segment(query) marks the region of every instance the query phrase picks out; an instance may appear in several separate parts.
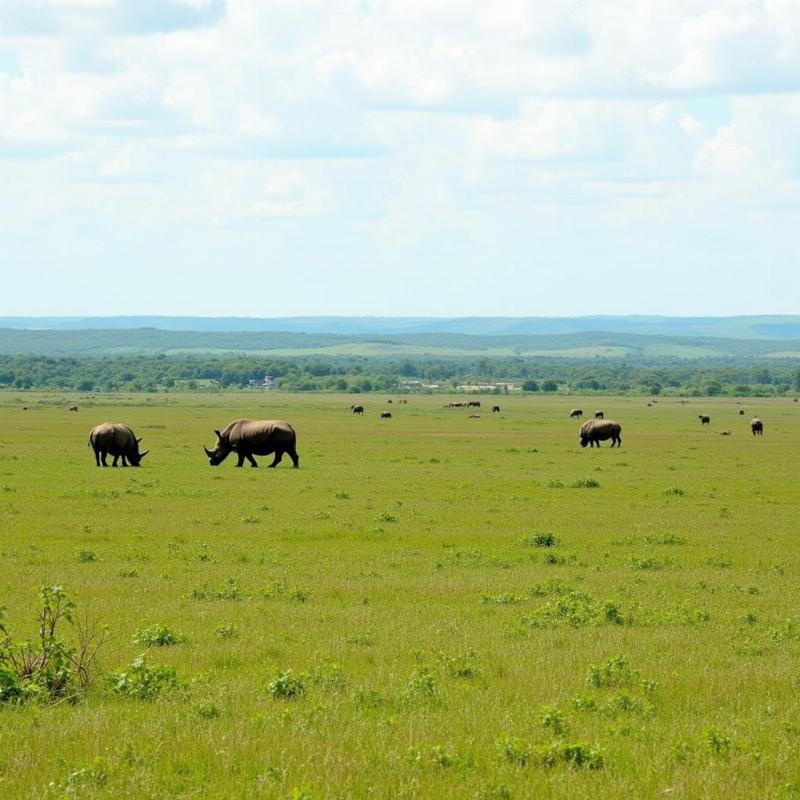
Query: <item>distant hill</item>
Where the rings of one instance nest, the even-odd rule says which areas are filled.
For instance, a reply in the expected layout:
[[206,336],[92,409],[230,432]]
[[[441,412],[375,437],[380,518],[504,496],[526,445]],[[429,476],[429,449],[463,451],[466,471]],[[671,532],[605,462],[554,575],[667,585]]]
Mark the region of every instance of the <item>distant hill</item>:
[[332,316],[273,318],[227,317],[132,316],[106,317],[0,317],[0,328],[57,331],[154,329],[161,331],[236,333],[287,333],[313,335],[328,334],[343,336],[402,336],[412,334],[460,334],[476,336],[549,336],[569,334],[603,333],[677,337],[702,337],[751,340],[785,340],[800,339],[800,316],[773,316],[697,317],[631,316],[535,317],[466,317],[462,318],[366,317],[336,317]]
[[495,357],[595,359],[626,359],[641,362],[681,361],[702,359],[719,360],[778,358],[800,359],[800,339],[748,339],[715,337],[647,335],[628,333],[582,332],[542,335],[483,335],[445,332],[389,334],[343,334],[284,332],[163,330],[151,326],[132,329],[114,329],[52,330],[0,329],[0,355],[85,356],[147,355],[164,357],[193,355],[229,357],[239,355],[301,357],[338,356],[384,358],[393,357],[414,358]]

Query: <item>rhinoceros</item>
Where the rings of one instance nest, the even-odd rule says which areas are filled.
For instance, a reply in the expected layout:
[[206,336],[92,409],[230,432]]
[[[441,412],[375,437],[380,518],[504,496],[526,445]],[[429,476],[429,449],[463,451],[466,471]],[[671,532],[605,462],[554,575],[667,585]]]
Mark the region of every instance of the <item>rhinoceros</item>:
[[127,424],[106,422],[94,427],[89,434],[89,445],[93,449],[98,467],[107,467],[106,456],[113,455],[112,467],[117,467],[118,458],[122,458],[122,467],[130,466],[139,467],[142,458],[148,454],[149,450],[139,451],[139,443],[142,439],[136,437],[132,429]]
[[753,435],[763,435],[763,422],[758,418],[756,417],[751,420],[750,424]]
[[594,419],[583,423],[580,429],[580,443],[581,447],[586,447],[587,445],[600,447],[600,440],[612,439],[611,447],[617,446],[621,446],[621,426],[617,423],[611,420],[600,420]]
[[252,467],[258,467],[253,455],[266,455],[274,453],[274,460],[269,466],[275,468],[286,452],[292,459],[294,468],[299,467],[299,459],[296,449],[296,432],[287,422],[279,420],[261,420],[237,419],[230,423],[223,431],[215,430],[217,440],[214,450],[204,449],[212,467],[222,463],[231,452],[236,452],[238,459],[237,467],[242,467],[246,458]]
[[569,416],[571,418],[576,418],[580,419],[582,417],[583,413],[582,409],[576,408],[575,408],[570,411]]

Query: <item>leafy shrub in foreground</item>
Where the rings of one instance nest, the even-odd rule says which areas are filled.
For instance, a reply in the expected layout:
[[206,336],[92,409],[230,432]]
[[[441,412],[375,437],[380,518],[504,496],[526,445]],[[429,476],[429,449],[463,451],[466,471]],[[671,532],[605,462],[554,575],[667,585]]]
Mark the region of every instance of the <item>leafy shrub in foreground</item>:
[[157,624],[141,630],[136,633],[133,638],[135,643],[148,647],[159,647],[176,645],[183,641],[183,637],[177,634],[164,625]]
[[[75,606],[59,585],[40,589],[41,608],[38,615],[39,622],[38,637],[34,642],[16,642],[4,622],[4,610],[0,607],[0,703],[11,702],[21,703],[30,700],[45,700],[74,699],[87,690],[92,678],[98,652],[107,638],[106,629],[77,619],[74,613]],[[64,622],[75,630],[76,642],[71,646],[60,637]]]
[[267,687],[269,694],[275,699],[295,699],[300,697],[305,694],[306,689],[305,682],[305,676],[301,675],[295,675],[291,669],[289,669],[277,674],[269,683]]
[[132,662],[130,666],[123,670],[110,676],[113,691],[131,698],[142,700],[151,700],[164,691],[179,687],[176,670],[172,667],[147,665],[145,656],[141,655]]

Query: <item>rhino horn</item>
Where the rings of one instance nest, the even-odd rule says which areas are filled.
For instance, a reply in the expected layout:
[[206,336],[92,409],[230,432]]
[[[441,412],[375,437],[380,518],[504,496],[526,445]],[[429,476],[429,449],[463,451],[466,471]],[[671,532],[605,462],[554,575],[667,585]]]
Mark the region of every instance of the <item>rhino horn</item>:
[[203,448],[206,454],[209,458],[212,458],[214,453],[204,446],[204,448]]
[[139,443],[142,441],[142,437],[140,437],[136,439],[136,442]]
[[222,438],[222,435],[218,429],[215,429],[214,432],[218,438]]

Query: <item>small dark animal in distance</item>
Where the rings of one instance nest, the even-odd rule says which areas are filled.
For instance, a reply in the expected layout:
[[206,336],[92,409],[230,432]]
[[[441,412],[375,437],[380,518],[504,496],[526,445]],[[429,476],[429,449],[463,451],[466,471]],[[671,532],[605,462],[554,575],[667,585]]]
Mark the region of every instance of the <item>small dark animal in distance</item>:
[[79,410],[77,405],[72,405],[74,406],[70,406],[68,410],[71,412],[78,412],[78,410]]
[[217,440],[213,450],[203,447],[211,466],[218,466],[232,452],[236,453],[238,460],[237,467],[242,467],[246,458],[252,467],[259,466],[253,456],[274,454],[273,462],[269,465],[272,469],[279,464],[284,454],[288,454],[292,460],[294,468],[299,468],[299,457],[296,450],[296,434],[291,425],[281,420],[261,420],[237,419],[232,422],[222,431],[215,429]]
[[720,431],[720,435],[723,436],[731,436],[732,434],[733,433],[729,430],[722,430],[724,431]]
[[466,405],[470,408],[480,408],[481,406],[481,401],[468,401]]
[[706,425],[710,424],[711,418],[710,416],[700,414],[702,415],[698,415],[698,419],[700,420],[702,425]]
[[652,402],[648,402],[647,405],[647,407],[653,407],[653,403]]
[[27,411],[28,409],[28,407],[27,406],[23,406],[22,409],[23,411]]
[[756,435],[763,436],[763,424],[761,420],[757,418],[753,418],[750,424],[753,435],[756,436]]
[[472,414],[468,416],[471,419],[478,419],[480,418],[480,414]]
[[569,414],[569,418],[576,418],[580,419],[582,417],[583,413],[582,409],[575,408],[571,410]]
[[491,411],[493,412],[491,413],[498,413],[502,410],[501,409],[499,405],[492,405]]
[[353,414],[362,415],[364,414],[364,406],[362,405],[351,405],[350,409]]
[[392,399],[388,399],[387,402],[387,404],[393,404],[393,400]]
[[595,410],[594,415],[595,419],[600,419],[600,420],[604,419],[604,414],[603,410]]
[[745,410],[743,409],[739,409],[738,414],[740,416],[744,416],[745,414]]
[[382,419],[389,419],[393,418],[391,412],[385,410],[381,412],[380,417]]

